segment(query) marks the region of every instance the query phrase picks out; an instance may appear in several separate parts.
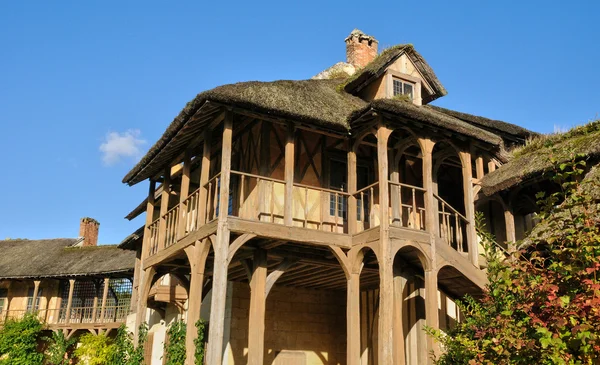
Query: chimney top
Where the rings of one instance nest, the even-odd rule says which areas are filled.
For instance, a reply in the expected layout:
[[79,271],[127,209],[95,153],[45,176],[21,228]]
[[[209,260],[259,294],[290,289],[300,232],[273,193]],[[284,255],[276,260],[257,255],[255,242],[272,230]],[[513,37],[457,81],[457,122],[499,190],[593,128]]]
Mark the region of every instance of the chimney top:
[[347,63],[351,64],[357,68],[363,68],[377,56],[378,48],[378,41],[372,36],[367,35],[359,29],[354,29],[347,38],[345,38],[346,47]]
[[99,227],[100,223],[96,220],[88,217],[83,217],[80,222],[80,227],[79,236],[83,238],[83,242],[82,247],[92,246],[97,246],[98,242],[98,237]]

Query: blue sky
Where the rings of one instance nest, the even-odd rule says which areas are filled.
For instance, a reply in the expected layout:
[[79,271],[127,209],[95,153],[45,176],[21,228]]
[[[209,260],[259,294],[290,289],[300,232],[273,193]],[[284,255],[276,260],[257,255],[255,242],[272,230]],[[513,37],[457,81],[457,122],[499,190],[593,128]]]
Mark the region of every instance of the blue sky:
[[378,38],[381,49],[399,43],[412,43],[433,68],[450,93],[433,104],[515,123],[536,131],[547,132],[596,119],[600,113],[599,30],[597,23],[600,5],[592,1],[498,1],[358,2],[342,1],[209,2],[205,1],[0,1],[0,154],[2,203],[0,213],[0,238],[32,238],[77,237],[80,217],[89,216],[100,220],[100,243],[117,243],[144,223],[140,218],[130,223],[122,218],[146,196],[147,183],[127,188],[120,180],[159,136],[182,107],[199,92],[220,84],[251,80],[304,79],[345,58],[344,39],[354,27]]

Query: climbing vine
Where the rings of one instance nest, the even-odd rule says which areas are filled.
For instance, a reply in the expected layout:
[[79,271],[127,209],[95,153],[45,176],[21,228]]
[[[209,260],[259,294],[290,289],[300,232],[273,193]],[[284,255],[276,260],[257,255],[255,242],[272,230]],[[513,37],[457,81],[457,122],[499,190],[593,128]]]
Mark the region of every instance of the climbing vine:
[[185,339],[186,337],[186,326],[185,321],[179,320],[172,323],[167,330],[167,338],[165,342],[164,349],[165,365],[183,365],[185,361],[186,355]]
[[206,338],[206,328],[207,330],[206,323],[202,320],[198,320],[195,324],[197,331],[197,337],[194,341],[195,349],[195,365],[203,365],[204,363],[205,350]]
[[42,339],[46,342],[47,346],[45,353],[46,365],[69,365],[73,357],[72,349],[76,342],[77,342],[75,338],[67,339],[63,331],[53,331],[51,337],[43,337]]

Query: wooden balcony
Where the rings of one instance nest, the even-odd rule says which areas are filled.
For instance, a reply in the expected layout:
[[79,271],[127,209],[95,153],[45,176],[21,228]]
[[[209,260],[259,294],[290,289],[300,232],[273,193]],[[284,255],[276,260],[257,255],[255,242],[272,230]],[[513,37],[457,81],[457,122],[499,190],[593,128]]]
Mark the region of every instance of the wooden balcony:
[[68,312],[66,308],[31,310],[7,310],[0,313],[0,326],[4,324],[7,320],[16,320],[21,319],[28,314],[35,314],[39,319],[49,329],[91,329],[98,328],[103,329],[116,328],[126,322],[127,315],[130,313],[130,305],[122,305],[120,306],[106,306],[103,311],[98,307],[73,307]]

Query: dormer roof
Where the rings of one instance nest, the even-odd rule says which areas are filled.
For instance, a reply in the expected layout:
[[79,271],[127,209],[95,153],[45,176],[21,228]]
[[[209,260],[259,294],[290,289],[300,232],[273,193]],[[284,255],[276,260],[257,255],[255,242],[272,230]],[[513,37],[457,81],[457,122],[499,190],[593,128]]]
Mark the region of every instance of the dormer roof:
[[389,67],[404,54],[409,58],[416,68],[421,74],[426,82],[430,85],[433,90],[432,95],[426,95],[423,99],[423,103],[428,103],[447,94],[446,90],[435,74],[433,70],[419,53],[414,48],[412,44],[401,44],[386,49],[371,62],[361,70],[357,72],[345,83],[344,90],[349,93],[356,94],[376,79],[383,75]]

